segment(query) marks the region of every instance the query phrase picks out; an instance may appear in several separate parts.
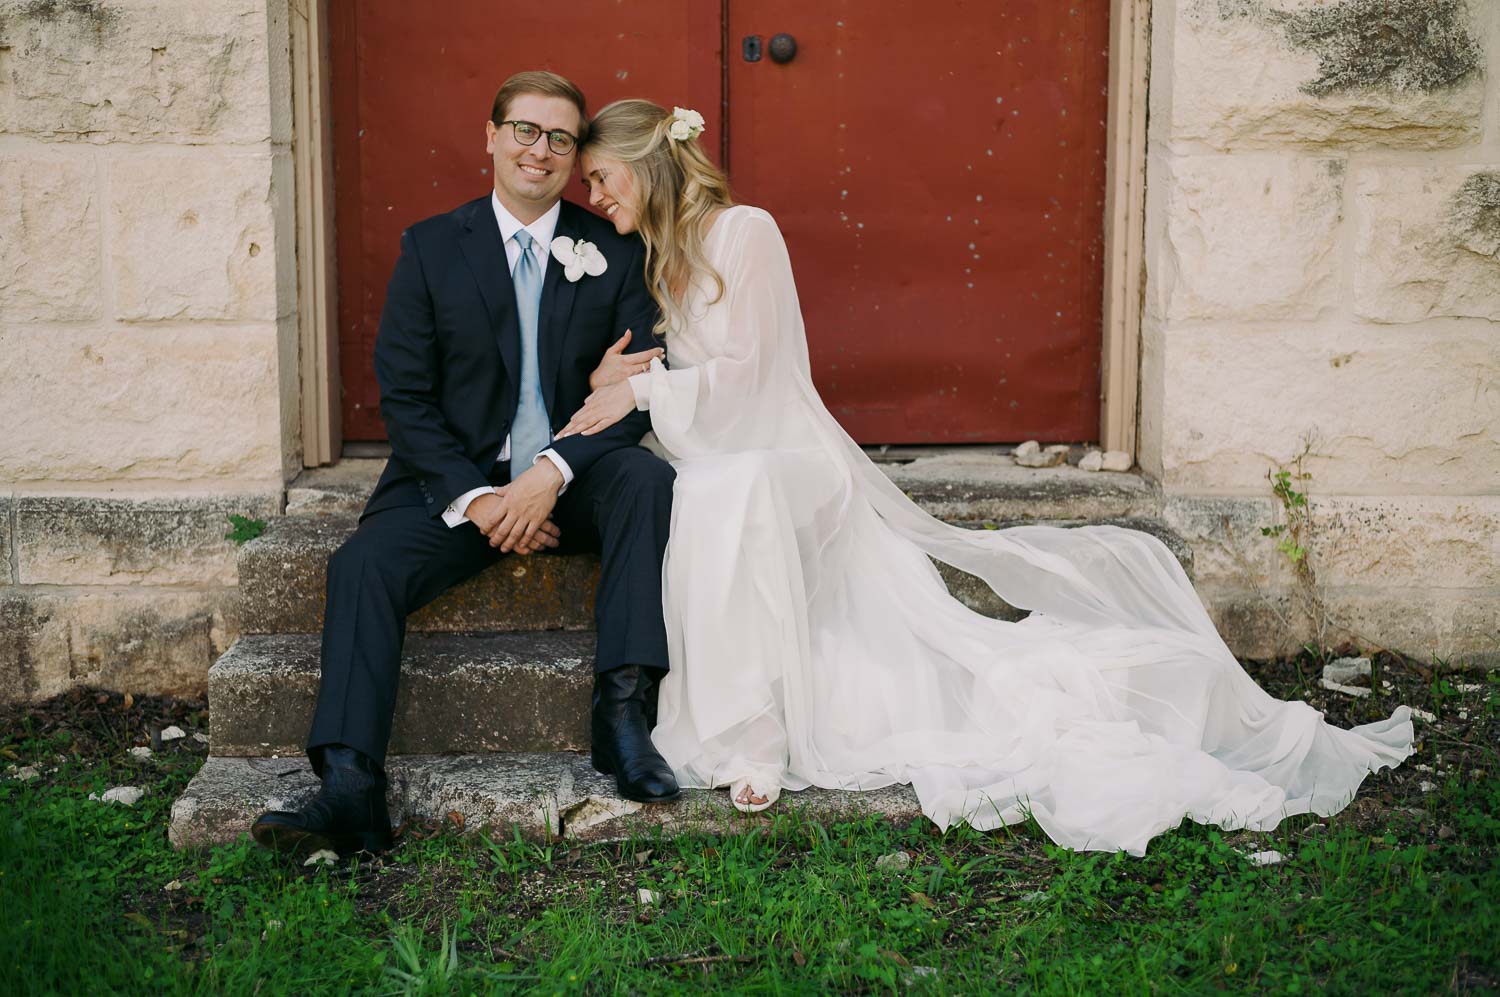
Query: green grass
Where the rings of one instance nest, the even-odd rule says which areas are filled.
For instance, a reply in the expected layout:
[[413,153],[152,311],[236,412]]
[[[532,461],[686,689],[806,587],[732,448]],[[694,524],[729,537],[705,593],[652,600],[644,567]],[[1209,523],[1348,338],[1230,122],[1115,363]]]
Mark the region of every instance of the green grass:
[[[179,741],[145,764],[124,755],[127,744],[144,740],[139,719],[112,697],[89,716],[20,711],[0,740],[0,761],[41,766],[36,781],[0,780],[0,986],[8,993],[643,993],[1004,992],[1493,992],[1500,983],[1500,774],[1500,679],[1492,676],[1479,690],[1459,691],[1460,679],[1424,680],[1416,704],[1440,712],[1418,756],[1400,770],[1372,777],[1353,806],[1333,819],[1294,818],[1269,835],[1186,826],[1159,838],[1144,858],[1064,852],[1029,825],[991,834],[865,820],[825,827],[799,820],[794,808],[744,836],[653,838],[584,847],[521,841],[507,831],[465,836],[443,826],[410,827],[388,858],[306,869],[241,841],[207,851],[174,852],[165,839],[171,803],[201,761],[201,750]],[[90,801],[87,795],[125,782],[149,788],[133,809]],[[903,849],[913,857],[905,873],[876,870],[876,859]],[[1280,850],[1280,865],[1254,867],[1245,852]],[[654,905],[637,902],[643,887],[661,895]]]

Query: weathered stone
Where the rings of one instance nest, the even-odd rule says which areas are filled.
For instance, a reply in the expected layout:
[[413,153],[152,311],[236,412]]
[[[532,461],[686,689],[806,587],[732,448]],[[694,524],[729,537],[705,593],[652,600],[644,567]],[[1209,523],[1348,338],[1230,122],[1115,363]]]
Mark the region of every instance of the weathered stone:
[[330,466],[305,469],[288,485],[286,511],[288,515],[357,515],[363,508],[387,462],[385,459],[355,459],[345,458]]
[[[526,557],[510,556],[449,591],[410,617],[409,628],[414,631],[462,632],[592,628],[593,604],[599,561],[593,554],[565,555],[542,554]],[[243,546],[238,564],[246,633],[320,633],[326,597],[327,558],[354,532],[355,521],[347,517],[295,517],[274,520],[260,537]]]
[[1353,246],[1353,302],[1358,315],[1382,322],[1411,322],[1434,316],[1474,317],[1500,321],[1500,170],[1458,166],[1403,166],[1371,164],[1360,168],[1352,178],[1357,220]]
[[1099,476],[1068,466],[1040,469],[1020,468],[1002,455],[956,453],[924,458],[900,465],[880,465],[890,479],[930,514],[950,522],[1095,519],[1153,516],[1158,508],[1158,493],[1152,482],[1137,476]]
[[93,319],[100,315],[100,217],[95,189],[98,183],[92,152],[82,155],[16,155],[8,153],[0,159],[0,315],[9,323],[40,321],[73,321]]
[[72,496],[19,496],[14,502],[16,525],[15,539],[19,582],[26,584],[72,585],[111,584],[194,584],[231,587],[237,584],[236,545],[225,536],[232,528],[228,517],[231,513],[265,521],[280,514],[280,491],[271,493],[171,498],[132,498]]
[[1045,468],[1054,467],[1066,464],[1069,450],[1068,445],[1052,445],[1042,449],[1034,450],[1027,448],[1024,443],[1013,455],[1014,463],[1019,466],[1029,468]]
[[0,132],[54,139],[80,139],[100,143],[144,142],[243,143],[286,139],[285,124],[273,128],[271,65],[268,34],[284,49],[287,43],[284,0],[230,0],[206,4],[172,0],[47,0],[8,4],[0,9],[0,65],[5,68],[6,86],[0,89]]
[[110,804],[120,804],[128,807],[133,806],[144,797],[145,791],[139,787],[131,786],[120,786],[109,789],[102,794],[89,793],[89,800]]
[[1097,472],[1103,469],[1103,452],[1096,450],[1091,450],[1080,460],[1077,466],[1081,470],[1088,472]]
[[1147,301],[1154,314],[1172,322],[1206,319],[1312,319],[1338,303],[1338,232],[1345,167],[1343,160],[1265,157],[1184,156],[1163,162],[1165,229],[1161,240],[1152,239],[1149,251],[1155,260]]
[[[443,819],[458,813],[465,829],[508,838],[516,829],[528,840],[564,839],[580,843],[622,840],[633,836],[698,832],[730,834],[756,830],[773,822],[779,814],[795,813],[805,820],[828,823],[878,815],[895,823],[908,823],[922,816],[914,792],[904,785],[862,792],[815,789],[784,793],[777,805],[762,814],[744,815],[735,810],[724,791],[686,790],[677,803],[644,805],[620,798],[613,778],[594,772],[586,757],[570,754],[496,753],[452,756],[392,756],[386,765],[391,784],[387,799],[395,825],[406,819]],[[195,847],[231,842],[247,832],[253,818],[267,809],[299,808],[316,792],[318,783],[305,760],[210,757],[172,808],[169,839],[176,848]]]
[[1274,539],[1262,535],[1261,529],[1276,524],[1276,506],[1271,498],[1173,495],[1165,498],[1162,519],[1192,547],[1195,583],[1214,582],[1234,583],[1244,587],[1270,584],[1276,552]]
[[1130,471],[1134,464],[1134,458],[1127,451],[1111,450],[1102,455],[1101,469],[1110,472],[1121,473]]
[[8,585],[14,583],[16,575],[15,568],[15,550],[13,545],[15,504],[9,496],[0,495],[0,585]]
[[1463,0],[1395,4],[1375,0],[1186,0],[1176,6],[1176,20],[1156,29],[1161,57],[1153,60],[1152,117],[1173,140],[1202,142],[1219,149],[1276,148],[1291,144],[1353,148],[1443,148],[1473,143],[1481,137],[1484,103],[1484,68],[1475,19]]
[[[390,751],[399,754],[486,751],[580,750],[589,744],[588,723],[593,676],[594,634],[546,632],[527,634],[451,635],[411,634],[405,644]],[[311,634],[242,636],[208,671],[213,750],[218,756],[300,754],[311,722],[320,678],[319,636]]]
[[277,241],[276,213],[285,208],[276,201],[293,196],[291,188],[281,189],[273,181],[273,156],[266,154],[231,156],[207,149],[179,153],[130,156],[115,161],[111,173],[111,259],[114,281],[115,317],[125,321],[177,319],[274,320],[285,311],[278,290],[290,298],[290,287],[277,288],[279,271],[291,264],[277,256],[291,257],[289,240]]
[[282,483],[275,326],[254,327],[158,328],[144,336],[139,330],[66,327],[0,329],[0,395],[4,408],[6,446],[0,448],[0,480],[15,483],[34,481],[124,482],[131,480],[214,482],[220,492],[239,490],[245,481],[279,489]]
[[1492,330],[1448,325],[1430,327],[1320,326],[1314,336],[1305,328],[1261,329],[1250,335],[1235,327],[1204,327],[1167,338],[1164,377],[1167,388],[1160,414],[1162,481],[1169,492],[1271,493],[1266,472],[1300,452],[1307,433],[1316,436],[1313,453],[1304,466],[1313,475],[1305,490],[1314,495],[1379,491],[1420,494],[1475,490],[1500,478],[1500,355]]
[[1318,577],[1325,584],[1336,586],[1387,586],[1398,588],[1419,584],[1443,589],[1500,588],[1500,496],[1406,496],[1351,498],[1313,496],[1310,508],[1314,531],[1309,543]]
[[123,586],[108,590],[27,586],[0,590],[0,701],[37,700],[83,684],[119,691],[159,694],[202,694],[209,666],[227,644],[234,627],[234,594],[232,590],[141,589]]

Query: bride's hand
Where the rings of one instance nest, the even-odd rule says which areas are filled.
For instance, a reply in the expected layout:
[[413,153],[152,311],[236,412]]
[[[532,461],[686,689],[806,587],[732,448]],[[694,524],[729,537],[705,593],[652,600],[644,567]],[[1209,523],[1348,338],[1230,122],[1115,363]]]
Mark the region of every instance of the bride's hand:
[[592,435],[617,423],[636,408],[635,395],[628,381],[623,380],[594,391],[586,400],[583,406],[557,435],[558,439],[575,434]]
[[625,355],[624,351],[632,337],[632,331],[627,329],[620,339],[606,351],[599,365],[589,376],[590,390],[596,391],[603,387],[623,381],[629,377],[647,371],[651,360],[664,356],[664,350],[660,347]]

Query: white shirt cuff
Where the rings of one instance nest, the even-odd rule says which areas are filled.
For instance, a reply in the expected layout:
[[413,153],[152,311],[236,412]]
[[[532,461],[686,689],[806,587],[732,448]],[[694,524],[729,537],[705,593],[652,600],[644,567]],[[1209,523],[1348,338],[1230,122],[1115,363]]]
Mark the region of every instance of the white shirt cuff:
[[563,494],[574,479],[574,474],[569,464],[554,450],[550,448],[538,453],[534,461],[538,461],[545,457],[549,459],[562,475],[563,482],[558,491],[558,495]]
[[486,486],[471,490],[459,496],[444,510],[442,517],[445,524],[450,528],[459,526],[469,521],[466,516],[466,511],[471,502],[477,497],[484,494],[495,492],[492,487]]

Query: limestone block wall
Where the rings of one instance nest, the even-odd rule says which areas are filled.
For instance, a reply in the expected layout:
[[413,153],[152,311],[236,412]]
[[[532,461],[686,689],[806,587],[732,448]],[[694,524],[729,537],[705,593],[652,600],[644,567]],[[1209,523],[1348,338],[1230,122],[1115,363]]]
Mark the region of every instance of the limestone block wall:
[[[1333,634],[1422,654],[1493,657],[1500,648],[1500,61],[1500,5],[1486,0],[1153,0],[1148,142],[1147,279],[1141,373],[1141,464],[1163,482],[1169,522],[1195,541],[1200,588],[1239,652],[1270,653],[1290,618],[1293,638]],[[1304,451],[1307,478],[1295,485],[1310,498],[1309,580],[1299,576],[1260,529],[1287,521],[1266,474]],[[1326,609],[1319,618],[1305,611],[1310,590]]]
[[0,554],[0,699],[42,696],[83,681],[136,689],[201,686],[207,666],[233,635],[234,547],[225,537],[228,512],[262,518],[279,510],[284,482],[299,464],[288,13],[286,0],[0,0]]

